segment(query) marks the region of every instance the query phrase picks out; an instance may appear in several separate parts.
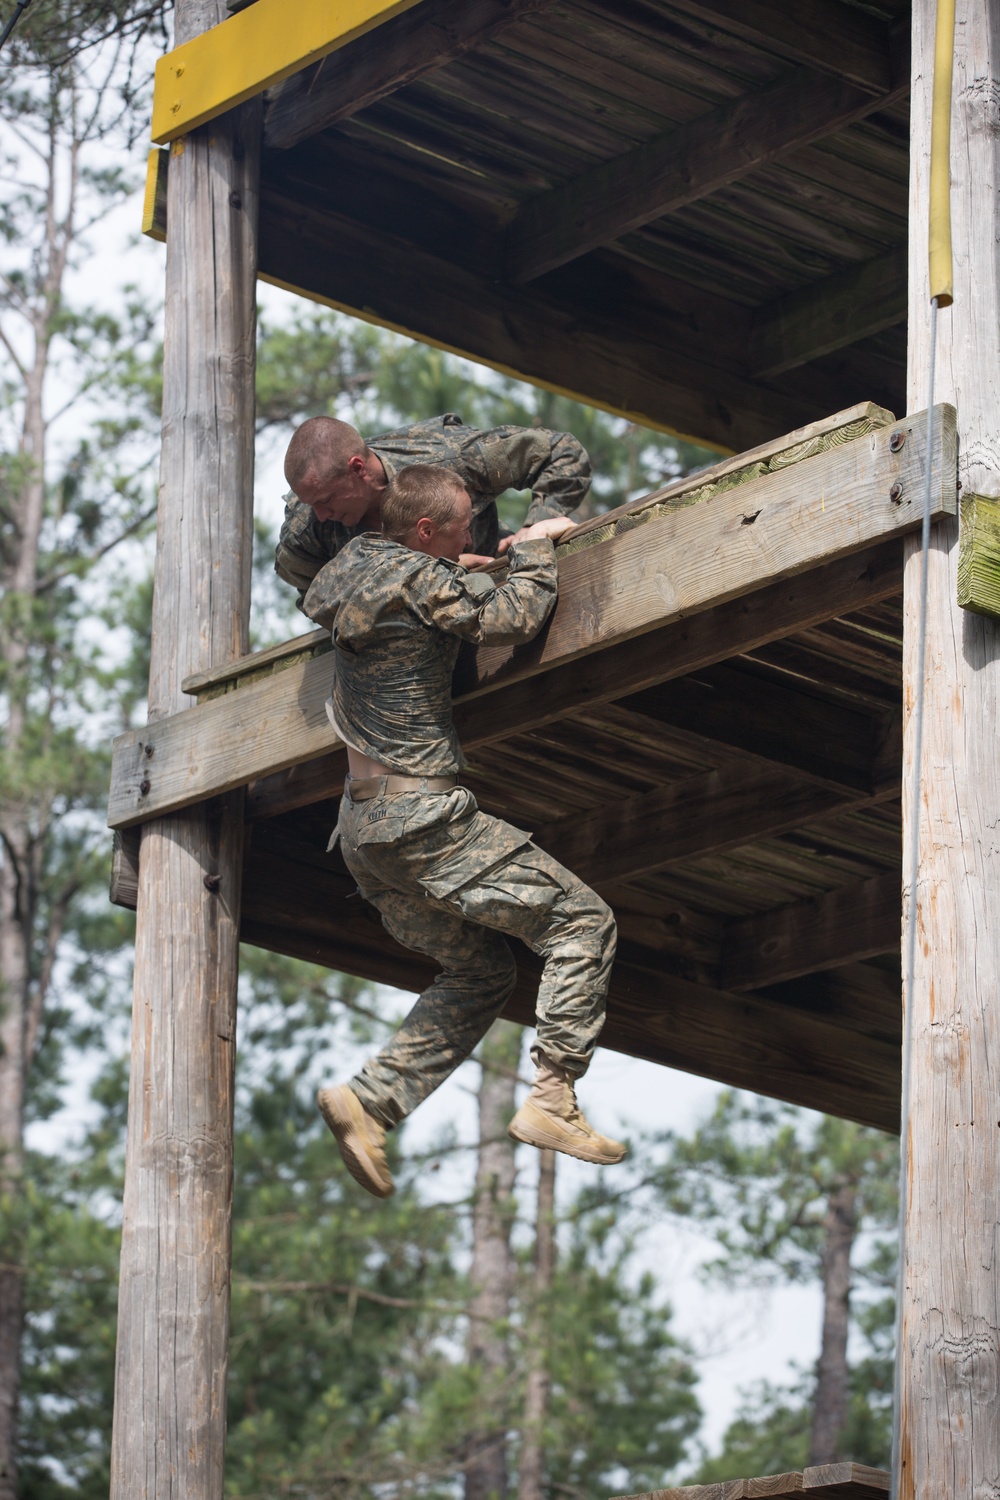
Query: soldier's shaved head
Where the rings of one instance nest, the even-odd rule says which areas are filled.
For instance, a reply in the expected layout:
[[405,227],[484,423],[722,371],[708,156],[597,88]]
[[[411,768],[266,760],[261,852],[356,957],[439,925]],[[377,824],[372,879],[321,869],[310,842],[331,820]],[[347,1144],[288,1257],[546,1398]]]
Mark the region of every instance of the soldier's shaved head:
[[401,469],[390,483],[382,498],[381,507],[383,535],[390,540],[398,541],[406,537],[421,518],[428,518],[438,527],[446,526],[455,516],[461,504],[468,501],[467,491],[461,479],[452,471],[442,466],[415,464]]
[[351,457],[365,458],[369,452],[365,441],[350,424],[331,417],[320,416],[306,420],[294,433],[285,456],[284,469],[285,479],[295,493],[309,477],[324,483],[347,475]]

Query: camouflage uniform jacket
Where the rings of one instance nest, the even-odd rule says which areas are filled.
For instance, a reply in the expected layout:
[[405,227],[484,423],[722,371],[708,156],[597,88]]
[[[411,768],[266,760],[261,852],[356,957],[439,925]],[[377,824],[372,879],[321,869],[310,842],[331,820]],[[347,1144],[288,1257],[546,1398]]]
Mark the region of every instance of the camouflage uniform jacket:
[[[379,457],[389,481],[402,468],[415,463],[440,465],[455,471],[465,486],[473,503],[472,546],[477,554],[495,556],[500,534],[495,498],[507,488],[532,489],[532,499],[525,522],[529,523],[569,513],[581,504],[590,489],[591,469],[587,452],[573,435],[546,430],[507,426],[485,431],[466,426],[456,414],[450,413],[369,440],[368,447]],[[276,554],[275,571],[303,594],[324,564],[361,532],[333,520],[318,522],[313,509],[289,494]]]
[[452,721],[451,680],[461,642],[501,644],[528,641],[541,629],[557,598],[557,571],[553,544],[545,538],[512,545],[507,581],[495,588],[486,575],[469,573],[459,564],[429,556],[370,532],[355,538],[320,571],[305,597],[305,612],[323,626],[333,624],[335,675],[332,697],[336,722],[349,743],[398,773],[421,776],[451,775],[464,763]]

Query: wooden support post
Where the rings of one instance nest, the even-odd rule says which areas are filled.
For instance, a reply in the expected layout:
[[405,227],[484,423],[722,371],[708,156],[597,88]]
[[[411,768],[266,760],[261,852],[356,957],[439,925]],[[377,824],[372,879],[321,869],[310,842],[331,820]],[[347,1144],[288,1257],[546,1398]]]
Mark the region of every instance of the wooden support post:
[[[147,824],[141,847],[111,1486],[112,1500],[220,1500],[223,1488],[232,1192],[232,1103],[243,834],[243,792]],[[167,266],[162,450],[149,706],[151,720],[174,713],[189,701],[180,686],[186,673],[230,661],[247,650],[252,531],[256,251],[261,107],[258,99],[174,144],[168,188],[170,232]],[[178,42],[225,18],[224,0],[179,0],[175,11]]]
[[[905,1207],[906,1253],[902,1291],[899,1496],[904,1500],[937,1496],[960,1500],[1000,1493],[1000,1097],[1000,1008],[996,1002],[1000,968],[1000,777],[997,770],[997,715],[1000,696],[1000,628],[996,620],[962,611],[957,603],[958,522],[949,516],[933,528],[930,557],[919,868],[916,901],[910,892],[907,919],[917,922],[910,1075],[909,1167]],[[996,338],[1000,312],[996,251],[1000,205],[1000,142],[995,120],[1000,83],[1000,23],[993,0],[958,0],[951,151],[955,304],[938,315],[936,401],[954,402],[958,412],[959,474],[964,494],[1000,498],[1000,410]],[[930,325],[927,260],[928,179],[935,0],[914,0],[911,138],[910,266],[908,402],[912,410],[926,403]],[[904,694],[906,714],[903,803],[907,841],[913,789],[921,563],[916,542],[909,542],[905,574]]]

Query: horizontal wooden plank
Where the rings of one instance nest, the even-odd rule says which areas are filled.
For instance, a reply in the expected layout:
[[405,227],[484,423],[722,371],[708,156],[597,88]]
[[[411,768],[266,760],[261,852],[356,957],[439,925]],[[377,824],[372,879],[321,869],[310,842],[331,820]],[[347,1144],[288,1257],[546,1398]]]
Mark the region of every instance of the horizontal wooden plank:
[[152,139],[159,144],[170,142],[368,32],[419,1],[415,0],[340,0],[335,8],[325,0],[299,0],[291,7],[283,0],[255,0],[254,4],[187,41],[159,59],[156,64],[152,124]]
[[796,902],[760,915],[729,922],[723,930],[720,985],[735,991],[756,989],[800,976],[899,950],[902,897],[900,871],[891,871],[808,900]]
[[[919,526],[926,420],[920,413],[895,425],[903,441],[895,453],[884,429],[713,498],[710,504],[669,512],[568,559],[560,568],[561,597],[545,633],[524,647],[483,647],[476,655],[475,691],[512,675],[522,677],[683,616],[748,593],[754,588],[864,547],[882,536]],[[934,516],[955,512],[957,504],[954,408],[938,407],[935,414],[933,496]]]
[[907,310],[907,253],[905,245],[787,295],[756,310],[751,338],[752,366],[756,374],[766,378],[800,366],[905,321]]
[[723,105],[690,122],[588,170],[563,185],[523,204],[510,225],[506,255],[506,279],[519,286],[631,231],[689,205],[781,158],[875,111],[895,97],[890,91],[880,97],[830,77],[798,70],[793,77]]
[[[774,640],[898,594],[902,585],[900,543],[892,542],[758,591],[705,614],[697,615],[548,672],[542,694],[533,680],[508,683],[494,693],[464,701],[459,678],[454,718],[462,742],[469,750],[568,717],[581,703],[594,707],[743,652],[755,650]],[[321,801],[341,790],[346,759],[340,751],[261,779],[247,791],[247,816],[268,817]]]
[[237,682],[264,675],[265,671],[283,670],[290,660],[305,660],[311,657],[327,654],[332,648],[329,630],[317,628],[301,635],[253,653],[217,668],[189,675],[182,682],[182,689],[185,693],[204,698]]
[[632,1496],[618,1497],[618,1500],[741,1500],[748,1496],[772,1496],[810,1494],[835,1500],[880,1500],[890,1491],[890,1472],[848,1462],[806,1468],[803,1472],[750,1479],[737,1479],[705,1485],[694,1485],[654,1491]]
[[[885,428],[714,497],[711,503],[643,518],[645,523],[560,562],[560,600],[544,633],[525,647],[479,649],[463,689],[469,697],[573,661],[684,617],[704,611],[918,525],[925,423],[918,417],[896,424],[903,445],[893,453]],[[322,754],[334,744],[323,707],[329,688],[329,664],[320,657],[116,740],[108,823],[117,828],[180,807]],[[941,406],[934,411],[933,514],[955,510],[955,411]]]
[[518,19],[544,8],[552,0],[423,0],[419,7],[387,21],[377,32],[293,75],[271,92],[264,119],[264,146],[284,149],[353,114],[490,39]]

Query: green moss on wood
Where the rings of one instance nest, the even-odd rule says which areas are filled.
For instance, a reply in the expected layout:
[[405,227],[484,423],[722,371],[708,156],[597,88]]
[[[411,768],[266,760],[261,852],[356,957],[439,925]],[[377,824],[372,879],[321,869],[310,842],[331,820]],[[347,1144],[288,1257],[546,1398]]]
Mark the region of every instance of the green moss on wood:
[[1000,499],[963,493],[960,509],[960,540],[958,574],[958,602],[964,608],[979,614],[1000,618]]

